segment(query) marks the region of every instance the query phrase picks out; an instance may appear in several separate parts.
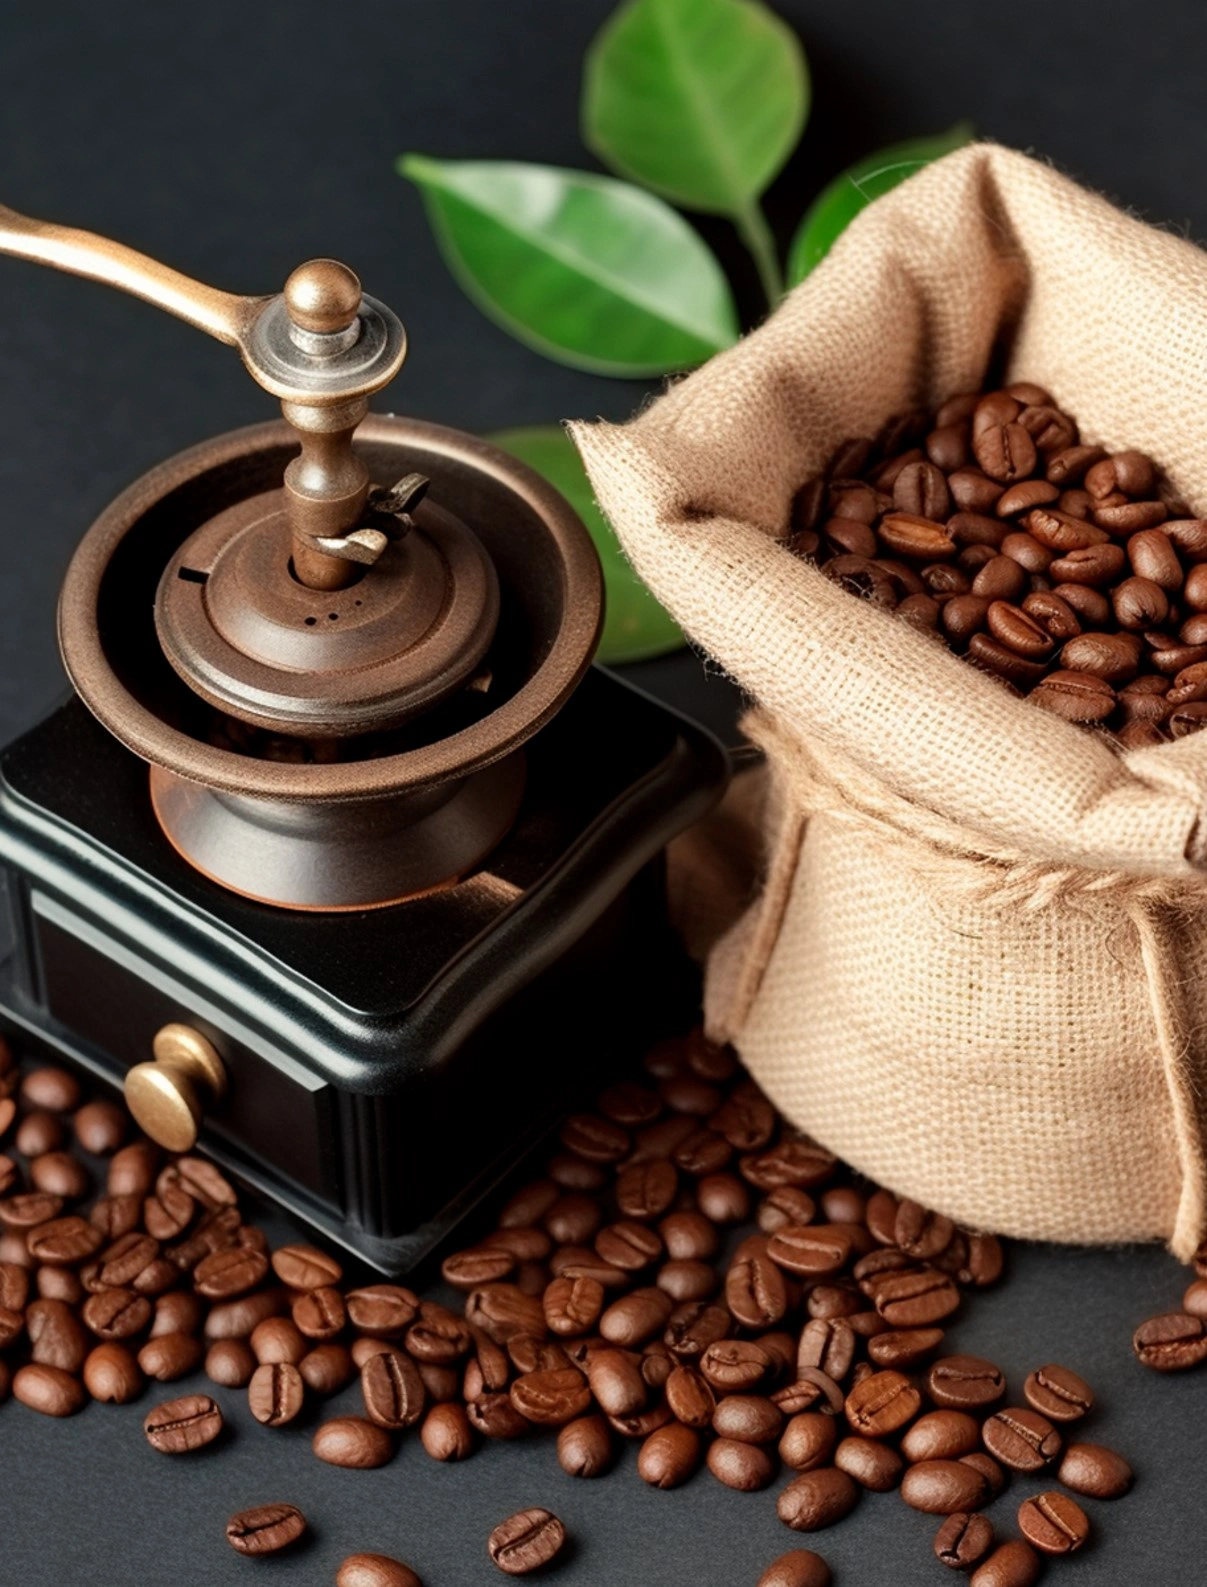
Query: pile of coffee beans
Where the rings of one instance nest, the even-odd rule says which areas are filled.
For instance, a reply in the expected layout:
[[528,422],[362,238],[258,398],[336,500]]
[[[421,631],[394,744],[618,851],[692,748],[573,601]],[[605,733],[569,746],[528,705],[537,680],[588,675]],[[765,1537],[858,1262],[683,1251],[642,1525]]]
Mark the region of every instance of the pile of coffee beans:
[[892,419],[878,437],[848,440],[799,492],[793,505],[791,548],[844,587],[942,639],[971,661],[1064,720],[1107,730],[1122,748],[1142,747],[1195,732],[1207,722],[1207,523],[1178,501],[1150,458],[1132,449],[1113,453],[1081,442],[1076,421],[1040,386],[1020,381],[996,391],[955,395],[932,416],[920,413]]
[[[336,1257],[307,1243],[271,1248],[261,1229],[242,1219],[236,1190],[213,1164],[191,1155],[165,1159],[111,1102],[82,1103],[75,1078],[53,1067],[20,1071],[0,1046],[0,1147],[11,1136],[13,1155],[0,1156],[0,1391],[49,1416],[71,1416],[91,1399],[121,1404],[203,1368],[216,1392],[187,1392],[153,1405],[142,1427],[152,1448],[173,1459],[216,1443],[229,1425],[229,1392],[245,1393],[246,1414],[267,1429],[291,1426],[307,1405],[358,1381],[363,1412],[321,1420],[310,1441],[317,1459],[355,1470],[386,1465],[410,1428],[433,1460],[461,1461],[483,1444],[552,1431],[564,1471],[584,1479],[606,1473],[625,1442],[636,1443],[638,1476],[655,1488],[676,1489],[702,1467],[728,1488],[761,1491],[787,1468],[776,1511],[788,1529],[810,1534],[844,1519],[865,1494],[898,1490],[906,1505],[943,1519],[933,1549],[941,1563],[973,1572],[975,1587],[1027,1587],[1046,1556],[1076,1552],[1091,1526],[1074,1494],[1116,1498],[1130,1486],[1131,1470],[1113,1451],[1063,1437],[1094,1405],[1090,1385],[1061,1365],[1038,1365],[1013,1398],[995,1363],[943,1350],[946,1327],[969,1295],[997,1281],[1004,1265],[1000,1241],[853,1178],[824,1148],[788,1127],[731,1054],[695,1033],[660,1043],[647,1057],[644,1075],[612,1085],[564,1125],[543,1173],[508,1199],[493,1228],[442,1264],[456,1307],[382,1281],[348,1282]],[[551,1511],[532,1507],[497,1525],[482,1544],[501,1573],[556,1568],[567,1530]],[[276,1554],[302,1539],[308,1523],[296,1505],[277,1502],[232,1516],[225,1538],[242,1555]],[[410,1567],[379,1555],[355,1554],[340,1568],[337,1587],[420,1587]],[[767,1568],[759,1587],[826,1587],[831,1573],[818,1553],[797,1547]],[[1018,1510],[1019,1538],[1000,1539],[979,1511],[1002,1492],[1011,1472],[1037,1480]],[[103,1193],[94,1199],[90,1171],[71,1143],[107,1161]],[[1051,1470],[1063,1488],[1041,1486]]]

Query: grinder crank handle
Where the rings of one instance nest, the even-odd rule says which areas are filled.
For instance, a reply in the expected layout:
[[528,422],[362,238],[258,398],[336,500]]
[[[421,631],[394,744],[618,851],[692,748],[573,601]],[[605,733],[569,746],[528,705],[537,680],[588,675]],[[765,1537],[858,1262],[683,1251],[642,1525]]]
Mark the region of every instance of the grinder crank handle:
[[285,482],[293,538],[294,570],[302,582],[317,588],[338,588],[352,581],[360,564],[375,559],[386,539],[374,531],[357,532],[371,486],[368,471],[350,445],[353,432],[367,411],[368,397],[392,380],[406,356],[406,335],[400,321],[386,306],[362,293],[359,279],[347,266],[330,259],[312,260],[293,271],[282,293],[244,297],[203,284],[127,246],[89,232],[29,218],[0,203],[0,251],[105,283],[152,303],[237,349],[253,378],[282,403],[283,414],[299,433],[302,452],[286,469]]

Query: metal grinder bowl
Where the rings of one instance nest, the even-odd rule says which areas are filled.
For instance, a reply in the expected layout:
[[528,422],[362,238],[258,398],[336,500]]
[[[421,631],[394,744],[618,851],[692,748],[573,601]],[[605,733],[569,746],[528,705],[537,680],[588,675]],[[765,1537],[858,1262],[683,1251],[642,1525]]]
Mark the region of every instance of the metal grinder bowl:
[[[284,422],[254,426],[208,441],[170,459],[138,480],[106,509],[84,537],[68,569],[59,604],[59,638],[65,665],[78,694],[110,732],[149,765],[153,805],[165,835],[188,862],[223,886],[257,900],[294,909],[357,910],[383,906],[455,881],[474,868],[506,832],[519,807],[524,781],[522,745],[563,705],[590,663],[602,621],[602,578],[591,538],[564,499],[526,466],[466,433],[410,419],[370,416],[359,425],[354,445],[375,484],[387,485],[409,470],[432,479],[430,501],[416,511],[417,527],[450,515],[477,536],[498,580],[497,624],[474,678],[421,713],[385,731],[341,740],[337,761],[299,764],[258,758],[213,743],[214,709],[168,664],[156,627],[156,594],[178,550],[198,529],[239,504],[280,490],[284,471],[296,453],[297,432]],[[343,589],[307,592],[322,623],[361,603],[356,582]]]

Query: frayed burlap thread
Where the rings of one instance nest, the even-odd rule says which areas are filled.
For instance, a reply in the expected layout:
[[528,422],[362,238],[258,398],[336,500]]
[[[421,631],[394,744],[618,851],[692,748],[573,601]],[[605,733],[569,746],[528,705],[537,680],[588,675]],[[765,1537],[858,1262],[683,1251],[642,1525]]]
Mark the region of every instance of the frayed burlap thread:
[[629,425],[573,425],[596,492],[637,570],[690,634],[756,701],[771,774],[759,817],[765,851],[762,891],[712,947],[706,978],[706,1013],[788,1115],[872,1177],[968,1223],[1022,1236],[1096,1242],[1163,1237],[1184,1257],[1205,1230],[1202,1093],[1207,1082],[1207,733],[1128,755],[1021,700],[931,639],[839,588],[782,544],[794,495],[840,440],[994,378],[1037,380],[1079,421],[1086,440],[1153,451],[1191,507],[1207,507],[1207,432],[1196,407],[1207,382],[1207,257],[1184,240],[1148,228],[1034,160],[983,144],[940,160],[868,209],[764,326],[675,386]]

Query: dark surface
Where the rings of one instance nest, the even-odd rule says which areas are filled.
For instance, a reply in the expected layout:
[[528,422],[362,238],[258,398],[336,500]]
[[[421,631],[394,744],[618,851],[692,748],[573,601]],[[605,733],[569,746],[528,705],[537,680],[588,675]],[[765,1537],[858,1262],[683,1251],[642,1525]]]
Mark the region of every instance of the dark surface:
[[[608,0],[400,0],[332,6],[214,0],[200,12],[114,0],[102,7],[64,0],[55,7],[6,4],[0,70],[0,197],[21,209],[112,233],[222,286],[266,292],[309,254],[345,256],[409,324],[413,353],[389,400],[415,414],[480,430],[582,414],[627,415],[643,389],[559,370],[506,338],[463,299],[434,252],[416,197],[390,169],[401,149],[589,164],[575,131],[579,60]],[[502,1580],[484,1556],[489,1528],[520,1506],[546,1504],[566,1520],[576,1546],[551,1579],[570,1587],[752,1587],[766,1562],[797,1541],[776,1522],[772,1497],[731,1494],[703,1474],[678,1495],[647,1491],[629,1468],[606,1482],[576,1483],[559,1473],[548,1441],[491,1449],[464,1467],[437,1468],[411,1439],[394,1465],[366,1474],[328,1470],[309,1456],[305,1432],[257,1429],[231,1396],[238,1433],[224,1447],[174,1462],[149,1450],[137,1427],[147,1404],[56,1425],[11,1405],[0,1414],[5,1482],[0,1581],[28,1587],[172,1587],[244,1582],[260,1570],[283,1582],[330,1582],[344,1553],[381,1548],[411,1560],[429,1587],[472,1587]],[[970,114],[985,133],[1040,153],[1154,221],[1207,236],[1207,120],[1199,111],[1206,49],[1199,6],[1167,0],[1061,7],[1022,0],[1007,9],[889,0],[780,0],[803,34],[815,73],[816,109],[801,152],[770,197],[783,236],[805,200],[851,156]],[[138,472],[191,441],[271,413],[229,349],[107,290],[2,262],[0,528],[6,561],[0,596],[0,734],[7,738],[47,707],[61,686],[52,640],[54,599],[71,546],[100,507]],[[1183,1275],[1163,1253],[1015,1249],[1008,1285],[974,1305],[952,1343],[998,1356],[1016,1387],[1031,1365],[1061,1359],[1094,1382],[1103,1404],[1089,1435],[1123,1449],[1140,1473],[1136,1495],[1111,1505],[1087,1502],[1099,1541],[1052,1575],[1091,1587],[1203,1581],[1207,1532],[1200,1475],[1207,1450],[1207,1375],[1161,1380],[1134,1364],[1126,1341],[1138,1320],[1177,1301]],[[837,1587],[909,1587],[948,1579],[928,1553],[937,1522],[872,1495],[849,1521],[815,1541],[834,1564]],[[294,1564],[251,1565],[228,1550],[220,1531],[233,1510],[277,1498],[302,1505],[319,1538]],[[718,722],[731,719],[731,693],[687,656],[635,671],[649,682]],[[992,1512],[1006,1523],[1031,1486],[1019,1481]]]

